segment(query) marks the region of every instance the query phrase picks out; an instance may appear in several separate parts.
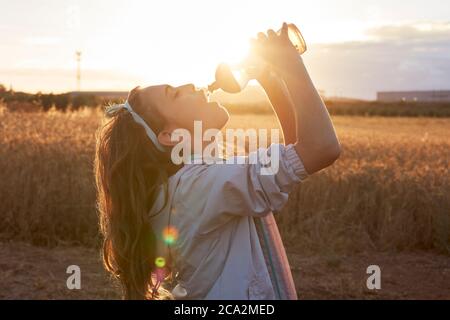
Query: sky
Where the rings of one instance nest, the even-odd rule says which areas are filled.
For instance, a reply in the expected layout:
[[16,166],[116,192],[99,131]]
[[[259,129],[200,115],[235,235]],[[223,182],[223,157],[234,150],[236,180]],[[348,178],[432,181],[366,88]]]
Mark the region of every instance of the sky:
[[308,51],[302,56],[314,82],[328,96],[342,96],[369,99],[375,99],[376,91],[395,90],[421,90],[450,89],[450,2],[441,0],[307,0],[258,0],[197,1],[81,0],[0,0],[0,83],[15,90],[50,92],[63,92],[76,90],[76,51],[82,51],[82,90],[129,90],[135,86],[166,83],[177,85],[189,82],[202,87],[212,81],[216,65],[221,62],[235,62],[245,55],[248,45],[248,39],[270,28],[277,30],[283,21],[295,23],[301,30],[308,45]]

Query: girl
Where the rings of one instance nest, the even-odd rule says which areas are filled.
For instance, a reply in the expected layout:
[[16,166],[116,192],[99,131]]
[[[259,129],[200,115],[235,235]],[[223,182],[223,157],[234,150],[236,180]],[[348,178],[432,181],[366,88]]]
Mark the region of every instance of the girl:
[[272,213],[281,210],[294,186],[309,176],[329,166],[340,156],[340,146],[327,110],[312,82],[301,59],[287,36],[287,25],[283,24],[280,36],[271,30],[252,41],[252,51],[267,63],[256,77],[266,92],[277,115],[283,132],[285,144],[272,145],[269,149],[257,151],[260,156],[269,156],[274,149],[279,153],[278,170],[270,175],[261,175],[262,165],[247,162],[243,164],[195,164],[175,165],[171,158],[171,150],[177,143],[173,138],[175,130],[181,128],[193,133],[195,121],[201,121],[204,129],[222,129],[230,116],[220,104],[207,101],[203,92],[195,90],[193,84],[176,87],[163,85],[132,89],[125,104],[111,107],[106,111],[110,119],[99,129],[96,149],[95,170],[101,231],[104,237],[103,254],[105,268],[121,282],[125,299],[297,299],[286,256]]

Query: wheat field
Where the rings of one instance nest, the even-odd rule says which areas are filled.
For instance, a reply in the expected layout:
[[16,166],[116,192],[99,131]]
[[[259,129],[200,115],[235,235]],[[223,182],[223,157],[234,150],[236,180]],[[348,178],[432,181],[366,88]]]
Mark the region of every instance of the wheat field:
[[[309,179],[293,193],[286,208],[276,216],[286,245],[304,253],[324,253],[328,254],[385,251],[433,250],[448,254],[450,250],[450,177],[449,173],[450,145],[450,119],[361,117],[335,116],[333,118],[343,149],[342,157],[333,166]],[[8,111],[3,107],[0,112],[0,239],[26,242],[42,246],[69,245],[97,246],[99,242],[95,204],[95,191],[92,173],[95,133],[102,117],[98,109],[82,109],[65,113],[58,111],[21,113]],[[274,115],[232,115],[229,127],[250,128],[278,128]]]

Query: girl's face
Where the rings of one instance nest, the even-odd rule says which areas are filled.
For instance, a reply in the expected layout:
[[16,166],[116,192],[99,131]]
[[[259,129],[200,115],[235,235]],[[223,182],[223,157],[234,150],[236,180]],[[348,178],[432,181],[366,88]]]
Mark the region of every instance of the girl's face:
[[[201,121],[203,130],[212,129],[222,129],[229,119],[229,115],[225,108],[215,102],[208,102],[204,92],[201,90],[196,90],[194,85],[189,84],[177,87],[173,87],[169,85],[162,85],[152,86],[141,89],[141,97],[144,106],[152,106],[165,119],[165,125],[162,132],[158,137],[162,144],[168,145],[170,140],[170,134],[173,130],[181,128],[186,129],[193,133],[194,127],[194,121]],[[149,110],[149,116],[151,117],[152,110]]]

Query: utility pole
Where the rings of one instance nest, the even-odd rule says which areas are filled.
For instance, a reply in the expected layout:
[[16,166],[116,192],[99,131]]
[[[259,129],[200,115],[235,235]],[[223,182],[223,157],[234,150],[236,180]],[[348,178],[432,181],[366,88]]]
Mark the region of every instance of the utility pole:
[[82,52],[80,51],[76,51],[77,70],[76,78],[77,82],[77,90],[78,92],[81,91],[81,58]]

